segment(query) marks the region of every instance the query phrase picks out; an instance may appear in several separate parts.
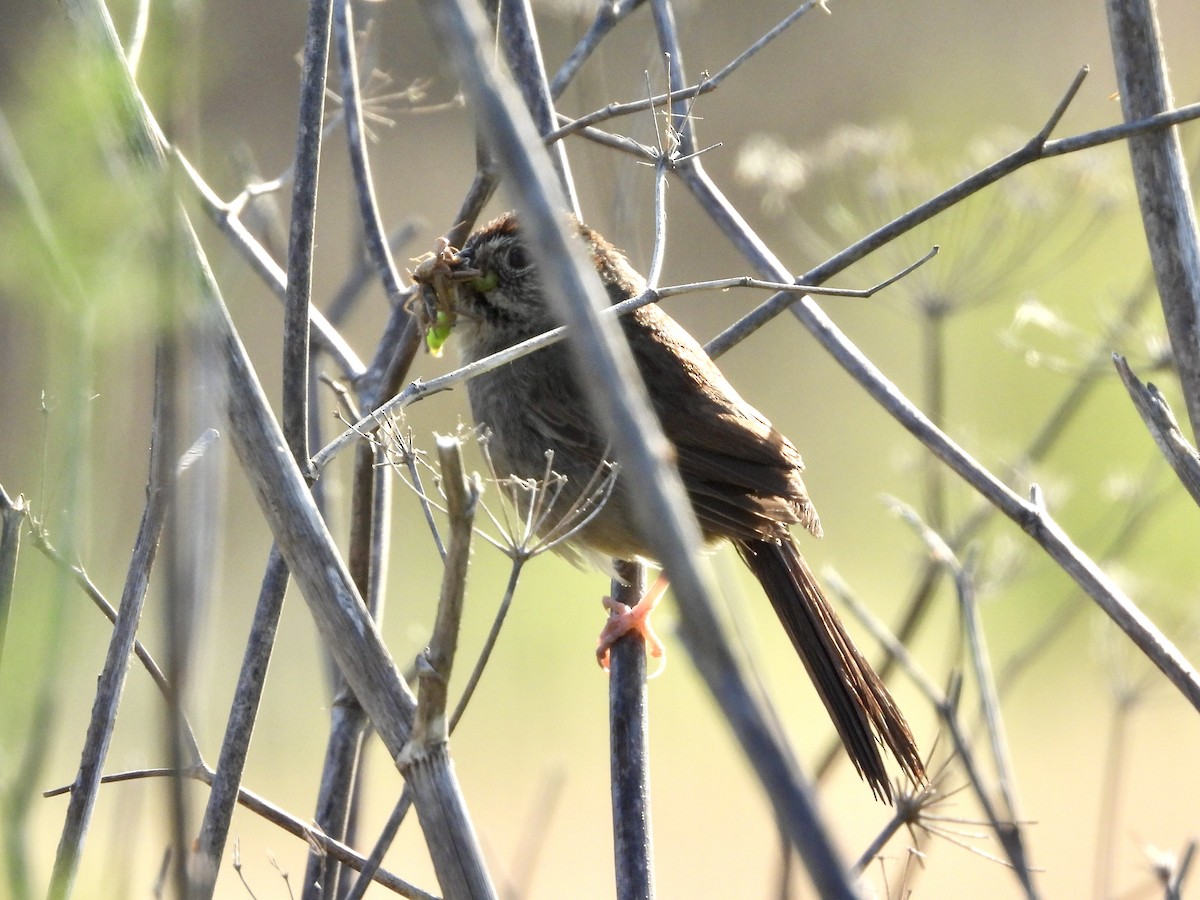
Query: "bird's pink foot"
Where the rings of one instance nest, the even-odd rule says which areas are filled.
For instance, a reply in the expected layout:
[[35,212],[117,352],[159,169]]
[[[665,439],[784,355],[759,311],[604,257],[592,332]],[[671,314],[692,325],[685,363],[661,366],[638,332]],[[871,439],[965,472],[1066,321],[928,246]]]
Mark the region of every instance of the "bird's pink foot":
[[596,654],[599,664],[606,672],[609,668],[609,657],[611,648],[619,639],[632,632],[641,634],[651,655],[661,662],[653,677],[657,676],[665,666],[665,646],[652,627],[649,617],[663,595],[669,583],[665,577],[660,576],[651,588],[634,607],[630,607],[610,597],[603,598],[602,603],[611,614],[599,636]]

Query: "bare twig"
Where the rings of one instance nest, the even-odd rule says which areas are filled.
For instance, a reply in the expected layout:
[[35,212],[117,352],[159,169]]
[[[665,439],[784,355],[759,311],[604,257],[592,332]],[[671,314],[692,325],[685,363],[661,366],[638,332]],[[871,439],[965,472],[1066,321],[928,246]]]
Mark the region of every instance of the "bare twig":
[[966,649],[979,692],[984,721],[997,774],[998,788],[1004,807],[1004,815],[1001,820],[989,814],[994,821],[997,837],[1006,852],[1028,896],[1034,893],[1030,866],[1026,857],[1025,842],[1020,826],[1019,807],[1006,735],[985,638],[979,617],[970,558],[964,566],[942,537],[922,522],[916,511],[896,500],[890,504],[919,535],[935,559],[952,574],[959,601],[962,626],[966,639]]
[[1170,407],[1156,385],[1142,383],[1132,371],[1124,357],[1113,354],[1113,362],[1135,406],[1156,444],[1196,503],[1200,504],[1200,455],[1183,434]]
[[[47,559],[70,575],[111,624],[117,624],[118,613],[91,578],[82,565],[69,563],[57,548],[52,545],[43,527],[30,516],[31,536],[35,546]],[[135,640],[133,651],[163,697],[167,699],[171,690],[169,682],[154,658],[140,640]],[[188,743],[190,756],[194,759],[200,759],[201,754],[192,730],[189,726],[184,728],[184,740]]]
[[[798,278],[798,282],[821,283],[888,243],[972,195],[1032,162],[1144,134],[1162,131],[1182,122],[1200,118],[1199,103],[1166,113],[1072,137],[1052,141],[1044,138],[1045,126],[1023,146],[872,232]],[[699,197],[739,250],[761,269],[776,280],[785,281],[786,269],[727,202],[697,164],[680,166],[683,179]],[[714,357],[720,356],[784,310],[799,302],[795,296],[780,294],[766,301],[709,342],[705,349]],[[1073,98],[1081,80],[1078,73],[1062,100]],[[1061,100],[1046,124],[1057,122],[1064,104]]]
[[[768,31],[737,57],[712,76],[705,75],[700,83],[694,86],[677,88],[660,95],[626,103],[612,103],[603,108],[569,121],[545,136],[549,143],[603,121],[620,116],[633,114],[684,100],[691,100],[714,90],[735,71],[785,31],[801,17],[815,7],[824,6],[817,0],[810,0],[800,6]],[[556,86],[574,60],[570,56],[555,81]],[[626,3],[612,6],[634,6]],[[614,8],[613,15],[620,15],[619,11]],[[598,14],[596,22],[600,22],[602,14]],[[556,97],[560,91],[554,90]],[[585,40],[591,36],[590,31]]]
[[[239,219],[231,205],[221,200],[182,153],[173,147],[173,156],[193,187],[207,215],[222,230],[253,269],[282,301],[286,296],[286,275],[284,271]],[[330,356],[347,377],[356,378],[362,375],[366,367],[351,347],[316,307],[309,306],[313,342]]]
[[[532,10],[529,0],[506,0],[498,5],[497,20],[498,39],[514,81],[539,133],[545,135],[555,129],[556,119],[552,97],[533,20]],[[577,217],[582,214],[564,144],[560,142],[552,145],[548,152],[569,208]]]
[[377,345],[376,353],[366,373],[356,381],[367,406],[374,406],[376,400],[391,395],[410,366],[419,345],[419,334],[415,323],[406,310],[406,293],[390,251],[371,176],[363,120],[352,14],[348,0],[336,0],[334,11],[334,27],[350,158],[368,256],[373,263],[392,306],[392,313]]
[[[291,814],[255,793],[240,787],[237,797],[238,804],[273,824],[336,858],[342,863],[356,870],[362,870],[367,860],[344,843],[333,840],[310,824]],[[103,776],[101,784],[114,784],[129,781],[161,777],[193,779],[211,785],[214,775],[203,763],[183,769],[159,768],[134,770]],[[377,883],[402,896],[419,900],[438,900],[437,896],[426,892],[380,868],[373,877]],[[71,792],[71,785],[43,792],[43,796],[48,798]]]
[[162,428],[170,427],[165,410],[173,405],[161,370],[163,349],[159,346],[159,365],[156,369],[154,427],[151,431],[151,447],[147,499],[136,539],[116,622],[98,684],[91,717],[60,840],[51,879],[50,897],[67,898],[71,892],[113,730],[152,568],[166,519],[173,468],[165,453]]
[[3,662],[3,653],[19,551],[21,527],[28,513],[28,506],[23,497],[19,496],[14,502],[0,484],[0,662]]
[[216,770],[210,783],[211,789],[194,852],[197,865],[193,869],[193,889],[197,896],[212,896],[239,791],[259,706],[289,577],[287,567],[277,548],[272,546],[250,630],[228,719]]
[[600,4],[592,24],[561,66],[550,86],[551,97],[558,98],[605,36],[631,13],[643,4],[645,0],[616,0],[616,2]]
[[449,535],[446,560],[437,615],[429,645],[418,661],[419,692],[417,714],[408,754],[424,752],[429,746],[446,742],[449,732],[446,714],[449,680],[457,648],[475,510],[480,490],[479,481],[465,477],[462,463],[461,446],[455,437],[438,437],[437,446],[449,516]]
[[[1200,435],[1200,312],[1196,303],[1200,295],[1200,239],[1186,163],[1177,131],[1166,129],[1130,138],[1128,144],[1142,217],[1168,332],[1194,437]],[[1139,120],[1170,110],[1173,100],[1155,5],[1151,0],[1105,0],[1122,109],[1127,121]]]
[[284,324],[283,370],[283,428],[292,452],[303,472],[308,470],[308,410],[309,328],[317,189],[324,115],[324,104],[331,22],[331,0],[313,0],[310,4],[301,77],[301,89],[290,224]]
[[[618,640],[610,649],[610,775],[612,802],[616,896],[620,900],[648,900],[655,895],[649,778],[649,747],[646,643],[641,634],[630,632]],[[646,589],[645,568],[636,562],[617,562],[616,575],[612,583],[613,599],[631,608],[641,599]]]

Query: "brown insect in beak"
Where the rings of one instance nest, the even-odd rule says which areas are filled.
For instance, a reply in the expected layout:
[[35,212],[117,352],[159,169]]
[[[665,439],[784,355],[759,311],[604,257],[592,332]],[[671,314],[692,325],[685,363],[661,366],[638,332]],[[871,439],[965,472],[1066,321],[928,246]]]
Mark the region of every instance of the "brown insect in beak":
[[408,301],[408,311],[416,317],[428,350],[438,357],[455,323],[458,305],[459,284],[478,278],[483,273],[470,267],[469,261],[443,237],[437,240],[437,249],[414,259],[416,267],[407,271],[410,277],[422,290]]

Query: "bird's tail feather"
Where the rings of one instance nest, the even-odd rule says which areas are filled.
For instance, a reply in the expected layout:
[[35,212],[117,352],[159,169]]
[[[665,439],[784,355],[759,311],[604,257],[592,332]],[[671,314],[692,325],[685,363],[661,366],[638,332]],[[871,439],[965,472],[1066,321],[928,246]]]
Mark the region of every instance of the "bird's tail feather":
[[740,554],[762,584],[770,600],[829,713],[853,764],[878,798],[892,802],[892,792],[880,748],[885,745],[903,769],[917,784],[926,781],[923,763],[908,726],[887,689],[854,644],[790,536],[779,542],[756,540],[735,542]]

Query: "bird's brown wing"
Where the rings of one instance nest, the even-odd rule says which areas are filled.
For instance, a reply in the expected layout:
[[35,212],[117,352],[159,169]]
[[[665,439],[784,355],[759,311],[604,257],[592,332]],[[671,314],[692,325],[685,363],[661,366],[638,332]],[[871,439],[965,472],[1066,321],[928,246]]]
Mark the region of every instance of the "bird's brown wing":
[[[637,312],[626,326],[626,333],[636,346],[634,355],[642,364],[643,379],[656,382],[650,396],[665,433],[676,449],[679,470],[702,526],[710,537],[778,539],[789,524],[798,523],[819,536],[820,524],[801,477],[803,459],[788,439],[739,395],[699,345],[682,327],[652,305]],[[669,363],[654,365],[669,353],[673,358]]]

